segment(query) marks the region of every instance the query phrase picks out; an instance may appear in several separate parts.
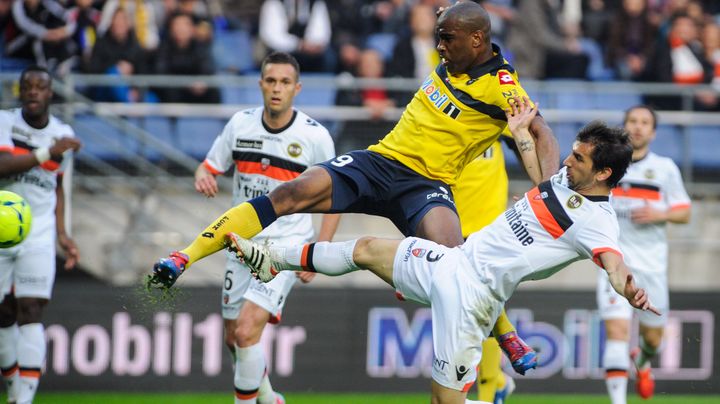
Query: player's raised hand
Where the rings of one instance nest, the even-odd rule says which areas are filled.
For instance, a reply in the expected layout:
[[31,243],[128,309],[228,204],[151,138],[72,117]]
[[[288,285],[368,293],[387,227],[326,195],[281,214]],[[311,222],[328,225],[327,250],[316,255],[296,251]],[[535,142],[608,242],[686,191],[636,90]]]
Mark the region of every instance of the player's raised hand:
[[508,100],[508,106],[505,110],[509,128],[512,133],[515,133],[521,130],[529,130],[530,124],[537,114],[539,103],[536,103],[534,108],[530,100],[527,96],[519,97],[516,96]]
[[647,292],[642,288],[637,288],[634,282],[632,274],[628,274],[626,280],[624,293],[626,298],[631,305],[637,309],[645,311],[650,311],[658,316],[661,315],[660,311],[651,304]]

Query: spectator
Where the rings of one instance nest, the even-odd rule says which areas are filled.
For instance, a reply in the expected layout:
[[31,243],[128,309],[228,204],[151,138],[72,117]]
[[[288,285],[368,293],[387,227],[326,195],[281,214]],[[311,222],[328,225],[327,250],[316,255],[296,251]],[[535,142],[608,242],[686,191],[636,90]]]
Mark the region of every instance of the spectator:
[[[89,64],[85,67],[87,72],[98,74],[106,74],[123,77],[146,72],[145,55],[136,38],[131,28],[128,16],[124,9],[118,7],[115,11],[108,30],[97,42],[93,49]],[[136,102],[141,101],[141,95],[139,90],[122,85],[104,89],[100,88],[93,91],[95,99],[105,101]]]
[[178,13],[187,15],[191,17],[194,28],[194,38],[201,43],[208,43],[212,42],[213,34],[213,24],[206,4],[203,2],[195,0],[179,0]]
[[[699,37],[699,30],[694,20],[686,14],[679,14],[672,18],[668,38],[662,38],[657,46],[652,58],[647,66],[644,78],[649,81],[660,82],[669,82],[679,84],[699,84],[711,81],[712,67],[705,57]],[[658,109],[664,109],[675,110],[684,108],[679,96],[646,96],[646,103]]]
[[588,64],[588,57],[581,53],[581,46],[577,38],[564,34],[557,18],[559,11],[558,2],[551,0],[520,0],[517,5],[517,12],[516,17],[513,21],[508,36],[508,46],[514,55],[514,65],[520,74],[527,78],[585,78]]
[[710,111],[716,111],[720,110],[720,101],[718,95],[720,91],[720,26],[714,22],[708,22],[702,30],[701,39],[704,52],[705,58],[712,66],[711,82],[715,91],[702,91],[698,93],[696,97],[698,109]]
[[[436,15],[432,7],[418,3],[410,9],[410,34],[403,36],[397,41],[387,67],[387,77],[396,77],[414,78],[421,80],[428,76],[440,61],[439,55],[436,49],[435,32]],[[408,103],[415,92],[394,92],[393,97],[397,105],[404,105]]]
[[679,14],[672,19],[668,37],[661,40],[654,53],[652,62],[648,64],[646,77],[651,81],[666,82],[671,82],[679,84],[698,84],[707,81],[710,71],[709,64],[705,58],[699,36],[699,31],[694,19],[685,14]]
[[107,0],[102,10],[101,19],[100,23],[98,27],[98,32],[101,36],[105,34],[109,27],[117,9],[121,8],[125,10],[130,26],[133,30],[133,34],[136,38],[141,48],[147,51],[154,51],[159,45],[159,32],[154,13],[154,8],[144,0]]
[[316,72],[323,71],[329,72],[333,71],[335,63],[329,48],[331,36],[331,24],[327,6],[323,0],[266,0],[261,7],[259,26],[259,37],[263,44],[272,51],[278,51],[290,53],[296,58],[304,71]]
[[69,72],[74,62],[72,57],[75,52],[73,41],[66,40],[74,34],[75,26],[68,12],[58,2],[49,0],[14,0],[12,7],[12,14],[15,24],[19,30],[18,35],[6,45],[6,55],[16,58],[24,59],[44,67],[62,76]]
[[606,52],[607,64],[614,70],[617,77],[623,80],[636,80],[640,78],[647,65],[648,58],[652,55],[657,33],[657,29],[651,22],[646,0],[623,0],[622,8],[616,14],[610,30],[609,39]]
[[[192,18],[185,14],[176,14],[169,20],[169,37],[160,47],[156,61],[156,70],[157,74],[174,75],[211,75],[215,73],[214,62],[210,52],[210,48],[193,37],[194,33]],[[219,103],[220,99],[218,88],[209,88],[207,84],[198,81],[186,88],[167,88],[160,92],[160,97],[163,102],[201,103]]]
[[[384,112],[396,105],[384,88],[365,88],[363,89],[349,89],[338,91],[336,98],[336,105],[347,106],[363,106],[370,111],[371,120],[346,121],[340,131],[339,141],[344,144],[338,146],[340,152],[365,147],[375,142],[393,127],[394,123],[383,119]],[[381,55],[376,50],[363,50],[360,55],[356,73],[356,78],[371,79],[377,79],[384,77],[384,67]]]
[[100,21],[101,12],[93,7],[93,0],[75,0],[75,6],[70,9],[70,17],[75,22],[76,26],[75,32],[73,36],[76,46],[76,53],[80,60],[77,64],[81,66],[86,65],[89,61],[92,53],[92,49],[97,39],[97,27]]
[[[504,42],[510,23],[515,17],[515,11],[512,0],[483,0],[478,2],[487,10],[491,20],[491,35],[493,39],[493,42],[499,43]],[[505,48],[501,45],[502,48]]]
[[439,64],[439,56],[436,48],[435,35],[435,25],[436,19],[435,12],[431,7],[421,4],[415,4],[410,11],[410,33],[401,37],[397,42],[394,48],[392,57],[388,64],[388,76],[409,77],[423,79]]

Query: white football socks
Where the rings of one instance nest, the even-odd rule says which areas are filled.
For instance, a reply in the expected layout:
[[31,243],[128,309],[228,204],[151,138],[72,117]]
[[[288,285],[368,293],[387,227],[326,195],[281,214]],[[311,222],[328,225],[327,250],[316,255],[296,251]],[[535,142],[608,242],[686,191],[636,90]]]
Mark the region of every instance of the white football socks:
[[304,271],[312,271],[332,276],[336,276],[355,271],[361,269],[354,262],[352,258],[355,245],[358,240],[351,240],[343,242],[318,242],[296,247],[277,248],[276,251],[283,261],[278,264],[279,269],[283,270]]
[[603,356],[603,364],[606,371],[606,386],[612,404],[626,404],[627,394],[628,368],[630,363],[629,356],[629,342],[620,340],[606,340],[605,349]]
[[20,385],[17,403],[20,404],[32,403],[38,386],[43,362],[45,358],[46,350],[46,344],[43,325],[39,323],[32,323],[19,326],[19,334],[17,348],[18,363],[20,370]]
[[9,327],[0,328],[0,367],[5,385],[6,389],[8,402],[16,402],[19,385],[19,370],[17,360],[17,341],[19,330],[16,322]]
[[265,373],[265,360],[263,351],[260,343],[244,348],[236,347],[236,359],[234,380],[235,394],[235,404],[244,404],[257,403],[260,385]]

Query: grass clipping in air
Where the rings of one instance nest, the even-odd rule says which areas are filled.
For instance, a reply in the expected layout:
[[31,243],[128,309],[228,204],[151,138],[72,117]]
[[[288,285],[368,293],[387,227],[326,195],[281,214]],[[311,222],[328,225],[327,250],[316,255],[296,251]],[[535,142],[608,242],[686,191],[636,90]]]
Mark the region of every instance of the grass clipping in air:
[[179,302],[180,299],[184,294],[181,288],[176,285],[173,287],[168,287],[164,285],[152,274],[147,274],[144,278],[138,289],[138,299],[141,305],[153,310],[163,309],[172,311]]

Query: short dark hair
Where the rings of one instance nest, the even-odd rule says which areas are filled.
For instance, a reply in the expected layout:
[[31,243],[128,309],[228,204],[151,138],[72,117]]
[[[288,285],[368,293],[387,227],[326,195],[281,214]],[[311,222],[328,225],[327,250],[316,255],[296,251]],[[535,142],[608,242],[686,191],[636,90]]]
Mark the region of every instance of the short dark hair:
[[52,81],[52,76],[48,70],[44,67],[37,65],[31,65],[22,70],[19,80],[21,84],[23,82],[27,74],[34,72],[44,73],[48,75],[50,81]]
[[299,80],[300,70],[299,64],[295,58],[291,55],[287,53],[283,52],[273,52],[266,56],[263,60],[261,64],[261,77],[264,73],[264,70],[267,64],[290,64],[295,69],[296,73],[296,80]]
[[605,168],[609,168],[613,171],[607,181],[609,187],[614,188],[625,174],[628,167],[631,161],[633,149],[630,143],[628,134],[624,129],[609,127],[602,121],[592,121],[581,129],[577,135],[576,140],[583,143],[590,143],[593,147],[592,155],[593,167],[594,170],[599,171]]
[[657,113],[651,106],[643,104],[633,106],[625,111],[623,120],[623,124],[626,124],[630,113],[635,110],[640,109],[644,109],[650,112],[653,118],[653,129],[656,129],[658,124],[658,118]]

